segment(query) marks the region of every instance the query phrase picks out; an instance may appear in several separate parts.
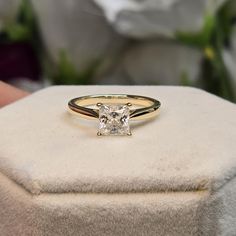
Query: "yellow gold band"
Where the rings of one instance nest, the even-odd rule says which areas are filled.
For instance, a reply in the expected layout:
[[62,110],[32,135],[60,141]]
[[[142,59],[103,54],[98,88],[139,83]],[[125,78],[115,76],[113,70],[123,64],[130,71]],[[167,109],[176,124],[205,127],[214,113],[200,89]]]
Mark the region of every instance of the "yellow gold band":
[[136,108],[130,110],[130,120],[139,120],[144,119],[151,118],[157,114],[161,105],[160,101],[149,97],[141,96],[137,95],[117,94],[101,94],[99,95],[91,95],[75,98],[69,101],[68,105],[71,110],[77,113],[82,117],[86,118],[99,119],[99,110],[95,108],[90,107],[101,104],[126,104]]

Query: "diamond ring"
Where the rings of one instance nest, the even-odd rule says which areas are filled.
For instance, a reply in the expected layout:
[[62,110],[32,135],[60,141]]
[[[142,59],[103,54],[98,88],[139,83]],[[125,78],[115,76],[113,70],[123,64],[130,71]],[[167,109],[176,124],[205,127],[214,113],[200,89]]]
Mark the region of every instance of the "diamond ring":
[[129,120],[138,120],[151,118],[157,115],[161,104],[158,100],[148,97],[136,95],[118,94],[103,94],[101,95],[92,95],[75,98],[69,101],[68,105],[70,109],[78,114],[84,118],[90,118],[99,120],[99,126],[97,135],[131,135]]

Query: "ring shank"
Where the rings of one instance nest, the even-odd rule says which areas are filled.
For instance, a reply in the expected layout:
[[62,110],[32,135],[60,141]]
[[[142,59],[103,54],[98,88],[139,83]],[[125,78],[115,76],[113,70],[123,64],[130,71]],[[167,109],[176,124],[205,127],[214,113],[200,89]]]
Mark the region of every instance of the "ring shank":
[[112,104],[125,104],[130,103],[133,105],[141,107],[141,108],[134,109],[130,109],[130,119],[135,120],[145,119],[150,118],[156,115],[161,104],[158,100],[148,97],[136,95],[116,94],[102,94],[98,95],[92,95],[75,98],[69,101],[68,105],[71,110],[77,113],[81,116],[85,118],[92,118],[97,119],[99,116],[99,109],[89,108],[89,106],[93,106],[97,104],[97,103]]

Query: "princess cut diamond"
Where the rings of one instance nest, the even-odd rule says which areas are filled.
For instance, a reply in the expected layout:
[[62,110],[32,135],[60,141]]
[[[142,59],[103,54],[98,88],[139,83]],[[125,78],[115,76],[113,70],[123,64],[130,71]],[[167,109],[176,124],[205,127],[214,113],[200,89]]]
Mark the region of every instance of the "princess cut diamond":
[[130,112],[129,107],[126,105],[108,104],[110,105],[103,105],[99,106],[99,124],[98,135],[130,135],[130,128],[129,124]]

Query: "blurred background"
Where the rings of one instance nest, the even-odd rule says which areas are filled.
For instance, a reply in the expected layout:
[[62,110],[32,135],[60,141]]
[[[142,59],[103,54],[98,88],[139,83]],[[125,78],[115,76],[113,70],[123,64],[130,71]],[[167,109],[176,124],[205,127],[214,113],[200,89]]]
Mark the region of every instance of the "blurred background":
[[113,84],[136,85],[178,85],[198,87],[236,103],[236,0],[230,0],[76,0],[0,0],[0,79],[21,88],[32,92],[47,86],[58,84]]

